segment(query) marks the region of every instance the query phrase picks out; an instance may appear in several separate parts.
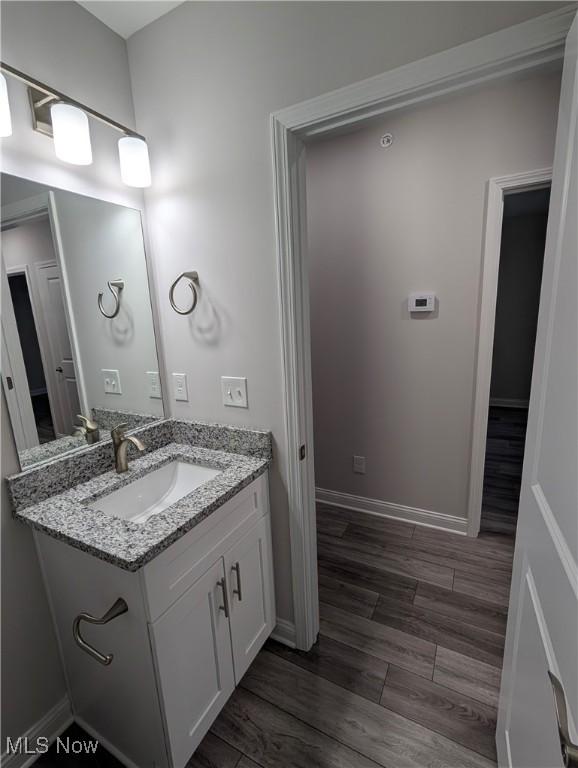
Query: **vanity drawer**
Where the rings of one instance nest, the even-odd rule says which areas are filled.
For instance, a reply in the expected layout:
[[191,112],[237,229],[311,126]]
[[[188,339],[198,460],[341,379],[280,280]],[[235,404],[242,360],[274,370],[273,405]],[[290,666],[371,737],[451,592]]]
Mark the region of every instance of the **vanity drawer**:
[[205,520],[159,555],[142,569],[149,621],[153,622],[173,604],[221,556],[242,537],[253,524],[269,512],[268,473],[265,473],[214,512]]

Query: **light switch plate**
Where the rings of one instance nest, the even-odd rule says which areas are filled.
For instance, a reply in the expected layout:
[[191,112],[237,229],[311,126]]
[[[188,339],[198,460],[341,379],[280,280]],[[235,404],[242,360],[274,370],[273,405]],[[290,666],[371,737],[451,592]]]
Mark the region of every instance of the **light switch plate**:
[[244,408],[248,408],[247,385],[247,379],[244,377],[223,377],[221,379],[222,401],[225,406]]
[[174,396],[175,400],[180,401],[188,401],[187,378],[186,374],[182,373],[172,373]]
[[108,394],[122,394],[119,370],[113,369],[101,369],[103,377],[104,392]]
[[353,458],[353,472],[357,474],[366,474],[366,459],[364,456],[354,455]]
[[158,371],[146,371],[149,398],[160,399],[162,395],[161,390],[160,377]]

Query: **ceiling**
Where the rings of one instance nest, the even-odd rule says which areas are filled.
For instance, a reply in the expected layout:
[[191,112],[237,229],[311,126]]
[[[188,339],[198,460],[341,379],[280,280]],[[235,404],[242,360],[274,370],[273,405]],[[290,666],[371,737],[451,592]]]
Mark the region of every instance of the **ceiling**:
[[110,28],[125,39],[181,4],[183,0],[176,2],[168,0],[77,0],[79,4]]

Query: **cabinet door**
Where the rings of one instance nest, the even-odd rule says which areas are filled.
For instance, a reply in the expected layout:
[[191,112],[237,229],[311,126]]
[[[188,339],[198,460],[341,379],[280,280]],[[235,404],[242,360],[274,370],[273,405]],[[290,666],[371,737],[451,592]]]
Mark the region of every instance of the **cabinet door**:
[[223,562],[220,558],[163,616],[150,626],[156,655],[156,662],[164,709],[167,734],[174,768],[183,768],[202,739],[220,710],[234,689],[234,678],[230,643],[229,622],[225,612],[226,586],[224,578]]
[[230,597],[231,627],[231,634],[236,683],[238,683],[273,629],[275,622],[274,597],[271,561],[271,540],[269,515],[265,515],[225,556],[225,564]]

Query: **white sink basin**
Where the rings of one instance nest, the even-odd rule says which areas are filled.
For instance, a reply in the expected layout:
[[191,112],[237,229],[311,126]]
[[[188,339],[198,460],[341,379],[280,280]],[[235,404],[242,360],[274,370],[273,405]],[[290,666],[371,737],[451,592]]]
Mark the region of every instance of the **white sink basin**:
[[151,516],[164,510],[197,488],[220,474],[221,470],[201,465],[175,460],[120,488],[92,502],[88,507],[110,515],[137,523],[143,523]]

